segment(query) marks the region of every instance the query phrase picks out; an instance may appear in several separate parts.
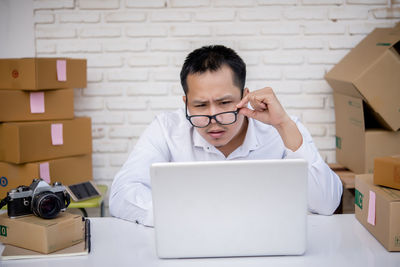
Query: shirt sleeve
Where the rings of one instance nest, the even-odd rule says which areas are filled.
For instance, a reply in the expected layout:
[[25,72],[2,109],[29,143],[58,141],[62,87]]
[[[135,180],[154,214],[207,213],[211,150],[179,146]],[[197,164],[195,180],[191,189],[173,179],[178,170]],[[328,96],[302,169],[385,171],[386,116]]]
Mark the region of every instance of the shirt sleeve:
[[332,215],[340,203],[343,189],[341,181],[339,178],[324,161],[320,155],[314,143],[310,134],[303,124],[300,123],[298,119],[293,119],[301,133],[303,138],[302,144],[298,150],[292,151],[286,148],[284,158],[293,159],[300,158],[305,159],[308,163],[308,208],[310,212],[326,215]]
[[109,203],[110,215],[149,226],[153,226],[152,201],[150,178],[150,167],[152,163],[159,162],[166,162],[170,160],[170,155],[165,138],[164,139],[162,128],[158,120],[154,120],[143,133],[120,171],[116,174],[111,187]]

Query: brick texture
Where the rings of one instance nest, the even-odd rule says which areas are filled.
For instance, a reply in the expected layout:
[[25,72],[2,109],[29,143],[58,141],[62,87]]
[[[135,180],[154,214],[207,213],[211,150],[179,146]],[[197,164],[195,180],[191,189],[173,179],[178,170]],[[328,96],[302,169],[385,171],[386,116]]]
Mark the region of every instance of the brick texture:
[[[329,162],[335,162],[335,120],[332,90],[324,79],[325,73],[376,27],[391,27],[400,20],[400,1],[374,0],[106,0],[34,0],[34,21],[37,56],[88,58],[88,87],[75,90],[75,112],[77,116],[91,116],[93,124],[93,159],[95,180],[109,185],[147,125],[161,112],[183,107],[179,73],[185,56],[192,50],[206,44],[222,44],[232,47],[246,60],[248,72],[246,85],[251,91],[268,86],[272,87],[289,113],[299,117],[310,131],[324,159]],[[391,1],[392,9],[388,9]]]

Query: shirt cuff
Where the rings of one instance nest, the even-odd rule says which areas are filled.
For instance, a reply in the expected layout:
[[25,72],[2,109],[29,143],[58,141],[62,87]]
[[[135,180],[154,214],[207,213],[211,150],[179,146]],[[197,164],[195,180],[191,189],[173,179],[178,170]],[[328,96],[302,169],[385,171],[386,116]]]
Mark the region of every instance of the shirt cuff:
[[143,225],[146,226],[150,227],[154,227],[153,210],[152,206],[151,208],[147,210],[146,215],[146,216],[142,222]]

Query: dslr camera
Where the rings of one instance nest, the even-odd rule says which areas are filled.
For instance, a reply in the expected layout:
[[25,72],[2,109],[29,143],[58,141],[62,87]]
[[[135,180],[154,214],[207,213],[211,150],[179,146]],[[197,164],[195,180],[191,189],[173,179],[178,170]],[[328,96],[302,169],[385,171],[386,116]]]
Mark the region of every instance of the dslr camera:
[[2,200],[3,204],[7,204],[8,215],[10,218],[14,218],[26,215],[32,214],[32,213],[39,217],[46,219],[51,219],[56,217],[60,211],[65,211],[70,203],[70,196],[63,185],[57,181],[51,186],[41,179],[34,179],[30,186],[20,186],[9,191],[6,198]]

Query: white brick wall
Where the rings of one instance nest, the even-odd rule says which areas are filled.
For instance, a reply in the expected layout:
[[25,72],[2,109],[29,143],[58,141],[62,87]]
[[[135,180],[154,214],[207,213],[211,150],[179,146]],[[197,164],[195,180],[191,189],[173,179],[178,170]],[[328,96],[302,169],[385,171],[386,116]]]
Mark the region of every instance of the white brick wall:
[[252,91],[269,85],[274,89],[289,113],[298,116],[310,130],[321,153],[328,162],[335,162],[334,144],[335,122],[331,88],[323,79],[324,74],[364,37],[376,27],[390,27],[400,20],[399,10],[388,12],[389,2],[399,9],[400,1],[376,0],[74,0],[34,0],[35,18],[36,55],[41,57],[50,56],[84,57],[88,59],[88,88],[75,90],[75,112],[77,116],[91,116],[93,123],[93,158],[95,179],[110,185],[114,176],[125,160],[142,132],[158,113],[184,106],[181,98],[182,92],[179,81],[179,71],[185,57],[192,50],[206,44],[223,44],[234,48],[248,64],[248,78],[247,85]]

